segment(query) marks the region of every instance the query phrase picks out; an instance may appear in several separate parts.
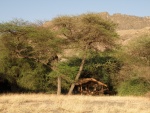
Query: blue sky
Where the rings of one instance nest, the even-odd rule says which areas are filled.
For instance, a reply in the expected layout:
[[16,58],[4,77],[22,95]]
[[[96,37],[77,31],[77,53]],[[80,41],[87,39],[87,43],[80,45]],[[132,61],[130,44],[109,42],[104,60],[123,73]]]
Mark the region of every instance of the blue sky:
[[115,13],[119,13],[131,15],[140,16],[150,16],[150,0],[0,0],[0,22],[4,22],[12,20],[18,18],[18,19],[22,19],[34,22],[38,20],[44,21],[46,20],[50,20],[55,17],[62,15],[78,15],[84,13],[92,12],[96,13],[103,12],[107,12],[111,14],[111,15]]

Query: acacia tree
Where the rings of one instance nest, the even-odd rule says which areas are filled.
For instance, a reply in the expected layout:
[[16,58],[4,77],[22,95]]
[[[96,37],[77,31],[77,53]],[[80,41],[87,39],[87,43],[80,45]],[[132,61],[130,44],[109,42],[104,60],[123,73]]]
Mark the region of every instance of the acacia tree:
[[12,59],[30,59],[36,62],[38,62],[44,65],[46,65],[50,67],[51,70],[53,67],[53,62],[58,60],[58,58],[57,54],[60,50],[61,42],[61,39],[58,39],[50,30],[50,29],[43,27],[43,26],[31,23],[28,22],[15,20],[7,23],[4,23],[0,24],[1,41],[2,41],[5,48],[5,52],[7,49],[8,53],[8,56]]
[[[115,41],[117,37],[117,35],[115,31],[116,25],[110,21],[106,21],[102,19],[99,15],[95,14],[84,14],[80,16],[64,16],[56,18],[53,21],[54,26],[55,30],[59,30],[60,36],[65,39],[66,39],[66,44],[73,45],[73,47],[75,47],[80,48],[83,52],[82,60],[80,65],[79,70],[75,78],[75,82],[79,79],[80,76],[83,69],[88,51],[88,50],[92,49],[93,50],[98,50],[96,46],[96,45],[100,45],[102,47],[106,49],[112,49],[113,46],[115,46]],[[72,94],[73,88],[74,90],[75,83],[73,83],[72,84],[68,93],[69,95]]]

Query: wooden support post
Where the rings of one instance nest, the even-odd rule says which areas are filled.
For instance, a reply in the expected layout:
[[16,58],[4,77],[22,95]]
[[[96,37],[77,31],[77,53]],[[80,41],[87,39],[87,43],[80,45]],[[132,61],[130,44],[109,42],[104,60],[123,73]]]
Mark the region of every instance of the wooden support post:
[[80,87],[81,91],[81,95],[82,95],[83,89],[82,88],[82,84]]

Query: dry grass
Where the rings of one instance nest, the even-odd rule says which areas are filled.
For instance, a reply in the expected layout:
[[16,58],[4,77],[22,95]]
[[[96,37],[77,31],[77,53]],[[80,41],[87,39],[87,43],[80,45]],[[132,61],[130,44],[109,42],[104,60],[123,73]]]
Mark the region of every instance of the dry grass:
[[60,96],[44,94],[9,94],[5,95],[0,95],[0,113],[150,113],[150,98],[140,97],[132,97],[106,96]]

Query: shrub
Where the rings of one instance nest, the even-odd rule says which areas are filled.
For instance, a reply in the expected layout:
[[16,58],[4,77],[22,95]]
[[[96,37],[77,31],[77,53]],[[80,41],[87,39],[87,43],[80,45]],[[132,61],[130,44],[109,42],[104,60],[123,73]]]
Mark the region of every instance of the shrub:
[[118,88],[118,94],[121,95],[125,96],[126,95],[131,95],[138,96],[146,94],[149,90],[150,92],[150,84],[148,82],[147,83],[145,79],[141,78],[132,78],[132,79],[122,82]]

